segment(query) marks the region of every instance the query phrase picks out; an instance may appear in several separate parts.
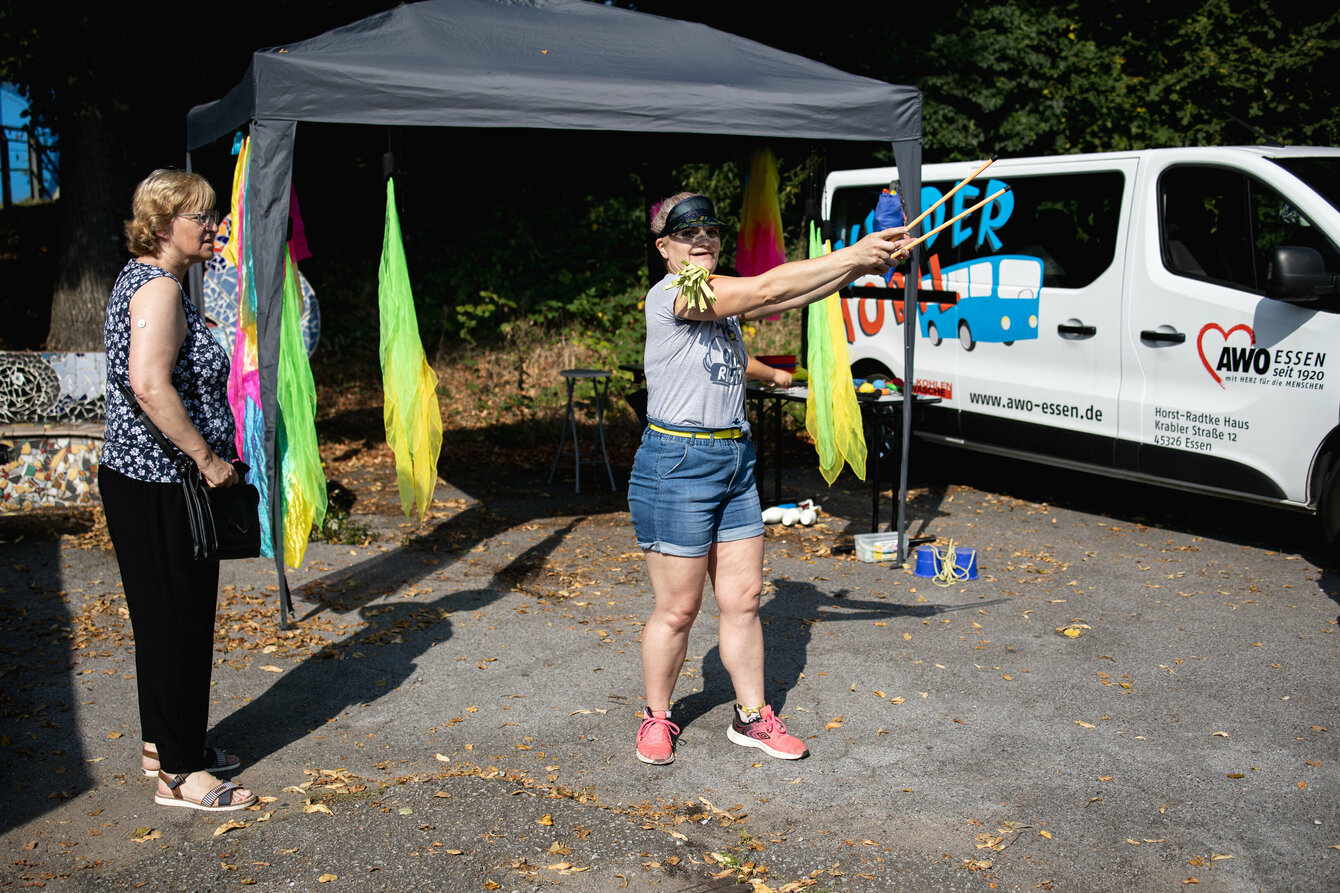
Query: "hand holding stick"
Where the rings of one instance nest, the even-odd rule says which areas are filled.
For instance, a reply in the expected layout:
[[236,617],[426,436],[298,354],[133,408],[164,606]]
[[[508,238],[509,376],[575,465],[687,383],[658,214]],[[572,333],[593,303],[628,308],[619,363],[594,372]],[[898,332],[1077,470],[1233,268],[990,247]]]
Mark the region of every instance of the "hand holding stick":
[[938,200],[908,225],[909,232],[914,228],[958,191],[978,176],[998,158],[995,154],[988,160]]
[[908,253],[916,246],[965,217],[973,213],[1011,190],[1011,186],[1006,186],[916,239],[900,247],[895,256]]

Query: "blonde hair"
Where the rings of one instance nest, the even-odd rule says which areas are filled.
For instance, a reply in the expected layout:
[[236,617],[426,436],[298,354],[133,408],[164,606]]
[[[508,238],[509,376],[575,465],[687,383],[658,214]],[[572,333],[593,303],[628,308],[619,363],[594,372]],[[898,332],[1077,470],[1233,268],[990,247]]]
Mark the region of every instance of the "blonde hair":
[[198,174],[170,169],[160,169],[154,171],[137,186],[132,201],[132,219],[125,221],[126,247],[132,255],[157,256],[161,234],[170,228],[172,219],[181,213],[190,213],[214,208],[215,193],[208,181]]
[[649,215],[651,235],[655,238],[659,238],[670,213],[677,204],[698,194],[693,192],[679,192],[658,202],[651,207]]

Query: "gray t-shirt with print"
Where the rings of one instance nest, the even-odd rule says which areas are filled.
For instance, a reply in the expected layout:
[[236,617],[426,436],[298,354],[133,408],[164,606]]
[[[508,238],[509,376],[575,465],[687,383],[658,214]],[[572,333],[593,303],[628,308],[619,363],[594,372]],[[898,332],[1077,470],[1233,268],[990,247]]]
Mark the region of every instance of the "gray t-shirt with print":
[[649,291],[644,305],[647,329],[644,364],[648,390],[648,416],[652,421],[691,428],[719,429],[736,427],[747,428],[744,407],[745,372],[747,357],[738,317],[707,321],[686,320],[674,316],[674,306],[677,290],[665,288],[673,278],[668,274]]

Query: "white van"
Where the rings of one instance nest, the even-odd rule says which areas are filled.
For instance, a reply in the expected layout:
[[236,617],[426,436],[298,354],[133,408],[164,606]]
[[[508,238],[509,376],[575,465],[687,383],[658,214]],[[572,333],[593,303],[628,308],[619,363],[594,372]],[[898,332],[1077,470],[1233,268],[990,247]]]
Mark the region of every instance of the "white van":
[[[1328,544],[1340,544],[1340,148],[1213,147],[999,160],[918,228],[922,233],[1008,184],[1012,191],[924,243],[921,287],[958,294],[918,305],[913,388],[943,398],[919,420],[917,435],[930,440],[1052,464],[1317,513]],[[902,276],[894,274],[895,301],[884,279],[867,277],[846,290],[842,304],[855,376],[901,372],[903,365]],[[827,179],[822,209],[836,248],[870,231],[878,193],[898,176],[894,167],[834,172]],[[921,207],[925,209],[981,164],[976,162],[924,166]]]

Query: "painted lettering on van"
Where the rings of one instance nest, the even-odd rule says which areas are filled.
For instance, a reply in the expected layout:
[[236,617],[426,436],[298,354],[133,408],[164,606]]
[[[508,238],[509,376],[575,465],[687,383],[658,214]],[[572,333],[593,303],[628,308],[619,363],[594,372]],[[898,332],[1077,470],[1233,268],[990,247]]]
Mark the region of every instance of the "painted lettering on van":
[[[1225,390],[1229,384],[1267,385],[1312,390],[1324,389],[1326,351],[1257,347],[1254,330],[1246,324],[1237,324],[1226,329],[1217,323],[1207,323],[1201,329],[1197,339],[1197,349],[1204,367],[1214,381]],[[1223,339],[1216,353],[1215,346],[1219,339]],[[1244,345],[1241,339],[1245,335],[1248,343]]]
[[[1011,217],[1015,206],[1013,193],[1006,193],[981,210],[926,241],[928,275],[923,278],[924,285],[939,291],[954,290],[946,287],[939,253],[932,248],[946,232],[951,249],[971,239],[975,232],[978,247],[989,244],[991,252],[998,252],[1004,244],[996,233]],[[877,337],[882,330],[888,315],[885,307],[886,299],[857,297],[854,310],[849,299],[840,301],[848,343],[854,345],[858,332],[866,337]],[[972,204],[982,189],[969,184],[933,212],[922,225],[927,229],[938,227],[950,216],[956,216]],[[922,301],[918,308],[923,319],[920,335],[927,338],[926,317],[928,311],[951,331],[956,331],[958,312],[954,303],[928,304]],[[854,284],[861,287],[884,287],[901,292],[905,285],[905,275],[893,270],[885,279],[866,277]],[[845,239],[835,240],[834,251],[854,242],[874,227],[873,208],[861,224],[849,226]],[[1032,324],[1022,331],[996,333],[999,337],[986,336],[988,341],[1036,338],[1036,306],[1030,312]],[[922,207],[928,207],[941,199],[943,193],[934,186],[922,186]],[[903,325],[906,315],[903,300],[894,298],[892,315],[896,325]],[[1006,186],[1005,181],[990,179],[985,189],[988,195]],[[1040,278],[1028,295],[1035,304],[1040,286]],[[991,258],[983,258],[973,263],[992,262]],[[969,264],[959,264],[954,269],[966,268]],[[987,330],[997,328],[994,320]]]
[[[969,239],[975,230],[969,223],[976,219],[977,244],[979,248],[989,241],[993,252],[1000,250],[1004,245],[995,232],[1009,220],[1014,208],[1014,196],[1010,191],[988,205],[974,216],[970,216],[953,224],[948,231],[950,235],[950,247],[956,247]],[[979,187],[970,184],[957,191],[949,203],[951,210],[950,217],[957,216],[977,201],[977,197],[984,192]],[[923,186],[921,193],[923,208],[929,207],[943,197],[943,192],[932,186]],[[933,229],[943,224],[946,218],[945,205],[941,205],[923,225],[927,229]],[[1007,186],[1006,182],[992,178],[988,182],[984,194],[989,195]],[[928,252],[943,233],[938,233],[925,242]],[[873,210],[866,222],[866,232],[870,231],[873,221]]]

